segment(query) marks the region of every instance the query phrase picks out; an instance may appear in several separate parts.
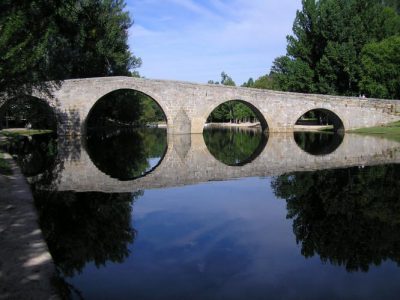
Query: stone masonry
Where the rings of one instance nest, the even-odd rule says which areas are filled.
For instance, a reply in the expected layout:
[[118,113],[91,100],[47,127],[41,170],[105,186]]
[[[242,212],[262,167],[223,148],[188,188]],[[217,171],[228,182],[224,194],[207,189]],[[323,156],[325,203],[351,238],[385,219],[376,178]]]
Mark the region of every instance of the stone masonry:
[[119,89],[133,89],[144,93],[153,98],[162,107],[167,119],[167,130],[169,134],[201,133],[207,118],[212,111],[220,104],[230,100],[239,100],[247,103],[253,108],[261,120],[262,125],[268,125],[270,132],[292,132],[297,119],[308,111],[315,109],[325,109],[337,115],[342,122],[345,130],[374,126],[400,120],[400,102],[391,100],[368,99],[311,94],[301,94],[246,88],[161,80],[155,80],[127,77],[106,77],[84,79],[68,80],[64,81],[59,89],[55,91],[53,99],[49,99],[39,94],[33,95],[39,98],[45,98],[55,110],[59,122],[58,131],[59,135],[80,135],[85,133],[85,124],[90,111],[97,101],[106,94]]

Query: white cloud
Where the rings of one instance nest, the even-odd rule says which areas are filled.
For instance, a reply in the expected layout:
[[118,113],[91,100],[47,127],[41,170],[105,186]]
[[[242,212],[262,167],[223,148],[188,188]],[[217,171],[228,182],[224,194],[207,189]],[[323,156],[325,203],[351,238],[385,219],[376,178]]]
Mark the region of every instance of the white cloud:
[[[130,32],[132,51],[143,59],[143,65],[139,72],[146,77],[183,80],[205,82],[210,79],[218,79],[220,72],[225,71],[235,79],[239,84],[251,77],[257,77],[267,73],[274,58],[285,53],[286,41],[286,35],[290,33],[296,10],[301,5],[300,0],[282,0],[278,3],[274,1],[258,0],[251,1],[239,0],[226,1],[222,0],[213,0],[207,7],[205,2],[196,2],[192,0],[145,0],[137,2],[144,5],[134,5],[133,12],[137,21]],[[187,17],[187,10],[194,14],[198,17]],[[166,4],[169,11],[164,13]],[[163,24],[160,20],[166,20]]]

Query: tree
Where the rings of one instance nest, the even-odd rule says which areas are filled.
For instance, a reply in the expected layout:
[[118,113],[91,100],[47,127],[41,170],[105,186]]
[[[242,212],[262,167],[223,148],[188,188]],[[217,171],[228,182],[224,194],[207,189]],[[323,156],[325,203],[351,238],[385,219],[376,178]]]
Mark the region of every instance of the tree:
[[298,11],[293,26],[293,35],[287,36],[287,54],[275,60],[270,74],[277,89],[289,91],[346,95],[358,95],[360,90],[360,82],[362,74],[361,65],[361,52],[364,46],[368,43],[382,40],[400,32],[400,17],[393,9],[386,6],[384,2],[377,0],[302,0],[302,10]]
[[363,74],[360,85],[363,92],[364,93],[371,97],[400,99],[400,36],[394,36],[379,42],[370,43],[364,46],[361,57]]
[[240,86],[245,87],[253,87],[254,83],[254,82],[253,78],[250,77],[247,82],[245,82]]
[[54,85],[44,82],[54,80],[62,80],[72,78],[102,76],[129,75],[131,70],[140,65],[140,60],[132,55],[127,44],[127,31],[132,23],[128,13],[124,11],[125,4],[123,0],[69,0],[65,1],[55,0],[35,0],[31,1],[23,0],[19,1],[3,0],[0,5],[0,95],[14,96],[29,93],[33,88],[42,90],[50,93]]
[[259,78],[255,80],[254,85],[252,86],[253,88],[266,89],[275,89],[275,85],[273,79],[273,77],[268,75],[263,75],[265,76],[260,76]]
[[0,97],[20,95],[25,93],[29,94],[33,87],[48,92],[55,86],[43,83],[46,81],[60,77],[56,65],[54,53],[52,52],[54,48],[52,44],[55,39],[55,16],[60,6],[64,5],[62,1],[53,0],[49,1],[39,0],[30,1],[26,0],[21,1],[5,0],[0,2]]
[[228,86],[236,86],[236,85],[232,78],[229,76],[224,72],[222,72],[221,75],[221,84]]

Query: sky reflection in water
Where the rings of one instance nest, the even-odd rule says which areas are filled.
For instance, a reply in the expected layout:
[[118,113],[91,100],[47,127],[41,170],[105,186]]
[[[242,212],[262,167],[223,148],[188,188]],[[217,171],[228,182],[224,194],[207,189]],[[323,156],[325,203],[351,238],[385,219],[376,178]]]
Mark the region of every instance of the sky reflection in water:
[[303,257],[292,228],[292,220],[286,219],[286,201],[277,199],[271,190],[269,178],[250,178],[232,181],[208,183],[185,187],[146,191],[143,196],[137,199],[133,206],[132,226],[139,232],[134,243],[129,246],[131,254],[123,264],[109,264],[105,267],[97,269],[90,263],[81,274],[70,281],[90,299],[103,299],[107,298],[170,299],[188,298],[195,299],[237,299],[250,298],[254,299],[277,298],[311,298],[334,297],[342,298],[365,297],[374,298],[394,295],[400,288],[397,283],[400,278],[400,272],[393,262],[384,263],[379,267],[371,267],[368,273],[357,272],[349,273],[345,268],[321,263],[318,256],[308,259]]

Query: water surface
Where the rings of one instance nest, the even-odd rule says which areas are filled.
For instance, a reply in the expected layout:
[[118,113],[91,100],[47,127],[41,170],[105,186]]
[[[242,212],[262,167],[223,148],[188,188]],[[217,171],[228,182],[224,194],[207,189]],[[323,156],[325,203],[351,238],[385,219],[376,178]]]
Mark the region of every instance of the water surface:
[[[59,151],[46,172],[52,176],[30,176],[41,227],[58,270],[71,297],[89,299],[298,299],[345,298],[394,299],[400,291],[400,203],[399,199],[400,181],[400,144],[393,141],[359,136],[274,135],[266,136],[260,132],[228,130],[205,132],[203,136],[168,137],[165,131],[153,129],[87,138],[79,147],[62,142],[70,151]],[[70,173],[80,167],[79,181],[70,177]]]

